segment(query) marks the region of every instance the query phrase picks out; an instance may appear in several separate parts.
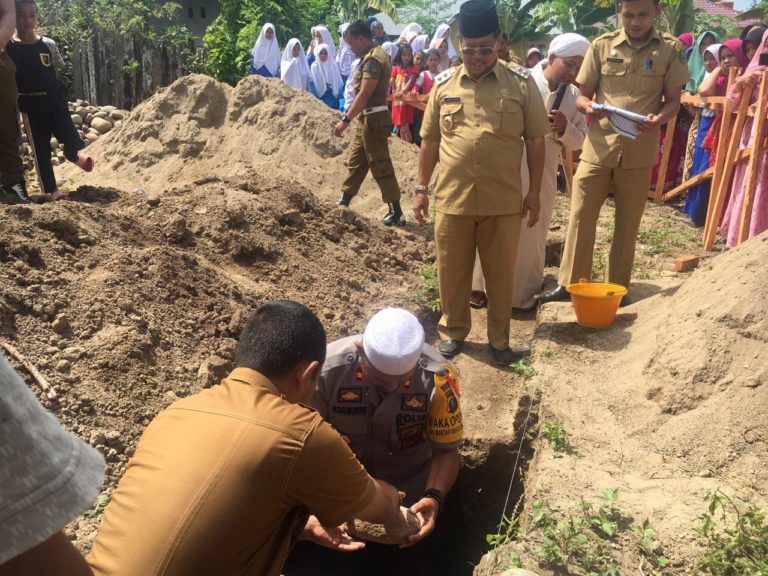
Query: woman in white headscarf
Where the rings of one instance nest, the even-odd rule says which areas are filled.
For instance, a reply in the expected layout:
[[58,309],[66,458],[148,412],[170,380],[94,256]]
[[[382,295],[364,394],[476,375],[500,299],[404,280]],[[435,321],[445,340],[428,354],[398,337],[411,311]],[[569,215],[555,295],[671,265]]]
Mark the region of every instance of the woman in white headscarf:
[[385,42],[382,46],[382,48],[389,57],[391,63],[393,63],[399,51],[399,49],[397,45],[391,42]]
[[440,24],[432,38],[429,48],[438,50],[440,54],[440,59],[439,72],[447,70],[450,66],[451,59],[457,55],[451,41],[451,30],[449,24]]
[[257,74],[266,77],[277,77],[280,61],[280,51],[275,29],[274,25],[270,23],[265,23],[258,38],[253,47],[250,70],[250,74]]
[[413,49],[414,53],[425,50],[428,46],[429,40],[429,36],[426,34],[422,34],[415,37],[410,43]]
[[286,85],[299,90],[308,91],[308,85],[309,68],[304,50],[300,41],[296,38],[289,39],[289,41],[283,53],[281,61],[281,79]]
[[336,61],[330,57],[330,52],[328,46],[324,44],[320,44],[316,49],[317,58],[311,66],[309,79],[310,85],[310,91],[332,109],[339,109],[339,99],[343,93],[344,85]]
[[336,60],[336,47],[333,39],[328,29],[325,26],[319,25],[311,28],[311,32],[312,40],[308,49],[308,65],[311,66],[317,58],[317,52],[318,48],[321,44],[325,44],[332,59]]
[[422,33],[422,27],[418,23],[412,22],[405,26],[398,39],[397,44],[410,43],[415,37]]
[[344,23],[339,28],[339,33],[340,37],[339,42],[339,49],[336,58],[337,63],[343,80],[346,86],[348,79],[352,73],[352,64],[357,58],[344,38],[344,34],[349,26],[349,23]]

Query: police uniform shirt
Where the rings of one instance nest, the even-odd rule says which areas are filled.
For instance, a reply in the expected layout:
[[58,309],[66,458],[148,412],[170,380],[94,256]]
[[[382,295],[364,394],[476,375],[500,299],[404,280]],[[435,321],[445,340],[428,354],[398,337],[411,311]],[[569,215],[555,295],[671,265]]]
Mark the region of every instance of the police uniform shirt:
[[478,80],[471,79],[464,66],[453,68],[437,76],[425,111],[421,132],[422,139],[439,142],[440,171],[435,189],[435,207],[438,212],[455,215],[495,216],[520,213],[522,208],[522,186],[520,174],[524,143],[523,139],[533,139],[545,136],[550,130],[547,114],[538,89],[529,72],[523,68],[498,61],[493,68]]
[[419,362],[412,376],[400,389],[387,393],[374,384],[368,384],[364,366],[354,342],[362,341],[362,335],[355,335],[331,343],[328,347],[326,362],[311,405],[340,433],[371,475],[389,482],[406,492],[406,503],[412,503],[419,499],[424,491],[432,455],[432,448],[452,449],[460,446],[463,438],[463,425],[457,376],[453,369],[432,346],[424,345]]
[[359,93],[363,80],[374,80],[378,82],[376,88],[369,98],[366,104],[366,108],[385,105],[389,89],[389,84],[391,73],[391,67],[388,56],[381,47],[374,45],[362,59],[360,64],[355,74],[354,83],[354,92],[355,96]]
[[[646,41],[641,44],[631,42],[622,28],[598,37],[588,50],[577,78],[577,83],[587,89],[594,88],[595,102],[608,104],[644,115],[657,114],[662,107],[662,98],[664,91],[682,87],[687,82],[689,75],[682,44],[669,34],[659,34],[654,28]],[[658,152],[659,128],[642,134],[635,140],[623,137],[614,132],[608,118],[597,121],[591,121],[581,158],[587,162],[604,167],[633,169],[653,166],[657,160]]]

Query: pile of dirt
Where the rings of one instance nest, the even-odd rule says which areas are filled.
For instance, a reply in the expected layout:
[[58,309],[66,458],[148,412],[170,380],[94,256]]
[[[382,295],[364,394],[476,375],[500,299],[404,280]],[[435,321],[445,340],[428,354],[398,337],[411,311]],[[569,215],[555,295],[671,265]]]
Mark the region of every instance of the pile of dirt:
[[[722,254],[707,259],[703,267],[687,277],[670,277],[632,285],[633,294],[646,296],[619,311],[615,324],[607,330],[586,329],[576,324],[570,303],[549,304],[541,309],[537,331],[536,385],[543,391],[540,419],[542,426],[557,422],[567,432],[570,448],[556,456],[547,441],[541,438],[526,484],[526,509],[537,500],[545,501],[563,518],[580,516],[579,499],[595,502],[605,490],[619,489],[619,504],[630,528],[617,539],[615,556],[626,573],[634,572],[641,562],[633,529],[648,519],[658,533],[659,548],[672,562],[663,573],[674,575],[691,574],[700,550],[694,528],[700,526],[704,495],[717,487],[747,499],[759,507],[767,505],[768,482],[765,455],[768,444],[768,370],[764,359],[768,356],[768,269],[763,265],[768,255],[768,232]],[[528,567],[539,568],[541,536],[535,530],[517,548]]]
[[[190,184],[202,178],[240,176],[247,178],[254,174],[268,174],[277,181],[299,179],[317,196],[337,199],[341,183],[345,175],[344,152],[353,139],[354,126],[350,127],[343,138],[336,138],[331,131],[341,116],[310,94],[290,88],[277,79],[269,79],[256,75],[244,79],[234,88],[203,75],[190,75],[159,91],[132,111],[127,121],[89,147],[88,151],[96,160],[96,168],[92,174],[83,176],[70,166],[64,174],[86,184],[161,192],[170,186]],[[390,147],[398,178],[404,190],[412,190],[416,172],[416,147],[392,137]],[[371,196],[372,206],[381,207],[380,194],[370,178],[362,193]],[[356,200],[356,208],[365,205]]]

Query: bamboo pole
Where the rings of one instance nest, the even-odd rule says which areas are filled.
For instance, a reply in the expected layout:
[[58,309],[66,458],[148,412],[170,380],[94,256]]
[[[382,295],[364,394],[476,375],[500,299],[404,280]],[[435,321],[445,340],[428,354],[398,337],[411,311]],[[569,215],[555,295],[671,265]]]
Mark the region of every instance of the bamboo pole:
[[663,151],[659,166],[656,183],[653,195],[654,202],[658,203],[662,202],[666,177],[671,150],[677,119],[676,114],[667,124],[665,136],[663,143]]
[[55,390],[47,380],[35,367],[29,360],[14,347],[6,342],[0,341],[0,348],[5,349],[7,353],[21,363],[42,389],[47,398],[52,399],[56,399],[57,397]]
[[[698,185],[714,176],[714,166],[710,166],[707,170],[694,176],[679,186],[671,190],[663,196],[663,201],[665,202],[681,194],[691,188]],[[739,163],[751,158],[753,149],[749,149],[742,149],[737,152],[733,167],[735,168]]]
[[[704,235],[704,248],[708,251],[712,249],[717,228],[729,186],[735,159],[739,146],[742,131],[746,118],[753,89],[748,84],[744,89],[734,125],[732,131],[730,127],[730,113],[724,112],[721,125],[720,140],[718,148],[718,154],[712,191],[710,197]],[[734,77],[735,71],[731,70],[730,74]],[[728,146],[722,146],[726,141]],[[727,137],[730,132],[731,138]]]
[[753,153],[748,164],[739,232],[737,242],[739,244],[748,238],[758,177],[758,171],[760,167],[760,160],[763,156],[762,144],[764,134],[767,109],[766,98],[768,94],[768,74],[765,70],[762,75],[757,103],[754,136],[752,142]]

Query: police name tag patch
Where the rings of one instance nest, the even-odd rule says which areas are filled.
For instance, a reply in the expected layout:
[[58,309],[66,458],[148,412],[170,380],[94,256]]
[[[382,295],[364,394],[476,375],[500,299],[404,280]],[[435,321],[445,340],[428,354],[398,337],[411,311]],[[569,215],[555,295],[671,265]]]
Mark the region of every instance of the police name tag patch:
[[358,403],[362,401],[363,397],[363,393],[362,388],[356,387],[346,387],[339,389],[337,399],[339,403]]
[[427,403],[427,394],[405,394],[402,396],[401,407],[402,411],[408,411],[425,412]]
[[443,98],[443,103],[448,104],[457,103],[461,103],[461,97],[455,96],[447,96]]
[[611,57],[607,58],[607,61],[611,63],[623,63],[624,61],[624,59],[620,58]]

